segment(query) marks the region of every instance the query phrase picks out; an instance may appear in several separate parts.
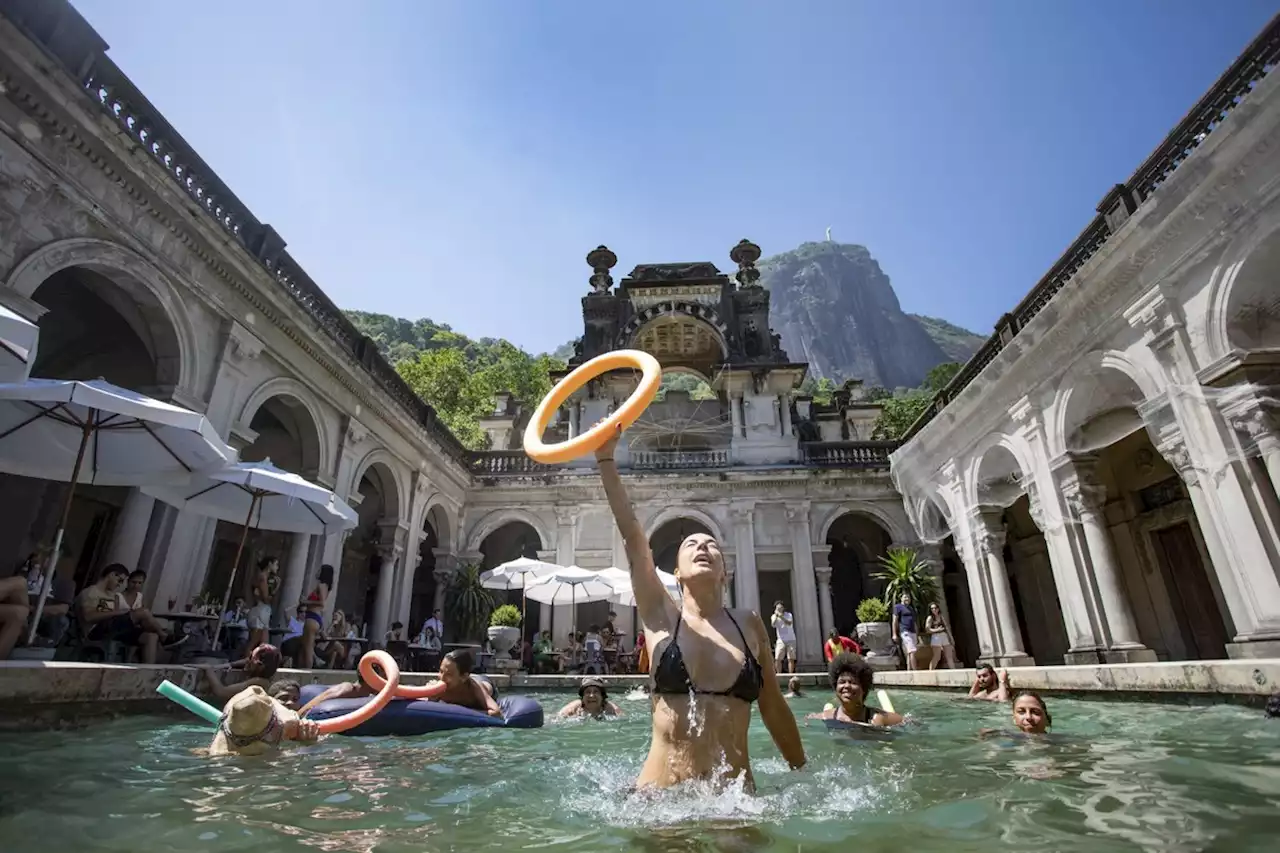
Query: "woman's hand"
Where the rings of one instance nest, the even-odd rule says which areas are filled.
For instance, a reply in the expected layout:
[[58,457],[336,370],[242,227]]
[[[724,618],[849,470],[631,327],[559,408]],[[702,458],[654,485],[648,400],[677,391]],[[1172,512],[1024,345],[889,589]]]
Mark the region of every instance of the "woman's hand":
[[597,462],[610,461],[614,460],[616,448],[622,432],[621,425],[617,425],[614,434],[601,445],[595,452]]

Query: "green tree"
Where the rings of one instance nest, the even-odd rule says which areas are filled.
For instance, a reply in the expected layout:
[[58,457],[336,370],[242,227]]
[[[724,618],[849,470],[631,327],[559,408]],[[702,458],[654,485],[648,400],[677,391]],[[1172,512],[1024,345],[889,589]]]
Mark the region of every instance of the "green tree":
[[816,378],[811,375],[805,378],[799,389],[800,394],[811,396],[815,404],[822,405],[829,405],[836,388],[834,381],[828,377]]
[[878,402],[893,397],[893,392],[881,386],[873,386],[866,391],[864,399],[869,402]]
[[942,390],[961,369],[963,365],[958,362],[948,362],[937,365],[928,371],[922,387],[934,393]]
[[477,376],[461,349],[449,348],[421,352],[415,360],[402,361],[396,365],[398,371],[416,394],[434,407],[442,420],[462,443],[470,449],[483,449],[487,443],[487,437],[478,424],[478,416],[493,403],[491,395],[486,396],[486,387],[476,381]]
[[916,388],[901,395],[883,400],[881,412],[873,428],[872,436],[873,440],[896,440],[901,438],[912,424],[928,407],[932,400],[932,394]]

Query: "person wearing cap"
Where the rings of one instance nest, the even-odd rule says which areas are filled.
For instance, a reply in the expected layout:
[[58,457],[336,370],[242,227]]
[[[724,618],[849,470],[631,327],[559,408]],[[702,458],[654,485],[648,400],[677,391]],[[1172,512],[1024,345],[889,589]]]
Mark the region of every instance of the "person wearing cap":
[[319,736],[318,724],[312,721],[300,720],[297,714],[274,699],[261,687],[254,685],[237,693],[226,703],[209,751],[210,756],[240,755],[245,756],[258,756],[275,749],[284,741],[315,742]]
[[558,718],[583,717],[587,716],[598,719],[604,716],[622,716],[623,712],[618,706],[608,700],[606,687],[602,679],[590,675],[580,682],[578,693],[580,698],[568,704],[558,712]]
[[201,667],[210,686],[210,692],[218,699],[225,702],[244,690],[256,686],[267,690],[281,663],[282,657],[281,652],[276,646],[264,643],[255,647],[245,659],[225,665],[224,669],[241,671],[244,677],[224,682],[212,666]]

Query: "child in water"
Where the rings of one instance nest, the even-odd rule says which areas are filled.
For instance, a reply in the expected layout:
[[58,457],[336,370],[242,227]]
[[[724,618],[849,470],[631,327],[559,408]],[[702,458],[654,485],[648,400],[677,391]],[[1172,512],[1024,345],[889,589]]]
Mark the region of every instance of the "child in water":
[[261,687],[253,685],[237,693],[226,703],[219,725],[208,752],[210,756],[240,755],[245,756],[261,755],[278,748],[283,740],[314,742],[319,738],[319,727],[314,721],[301,720],[296,713],[271,697]]

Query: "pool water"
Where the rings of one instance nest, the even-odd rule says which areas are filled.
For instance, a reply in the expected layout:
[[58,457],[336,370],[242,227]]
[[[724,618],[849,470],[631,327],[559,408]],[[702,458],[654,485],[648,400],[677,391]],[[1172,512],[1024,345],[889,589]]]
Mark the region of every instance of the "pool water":
[[[586,850],[689,851],[1038,851],[1274,851],[1280,832],[1280,721],[1265,720],[1260,710],[1223,705],[1191,706],[1050,699],[1058,739],[1035,743],[975,737],[981,727],[1010,727],[1008,706],[933,693],[898,692],[894,704],[922,722],[890,743],[857,741],[813,721],[800,721],[810,765],[796,773],[786,769],[756,713],[750,739],[759,792],[711,791],[694,786],[643,798],[627,792],[646,754],[649,738],[648,700],[620,699],[629,716],[616,721],[551,722],[540,731],[471,730],[411,738],[359,740],[339,737],[263,759],[207,759],[191,753],[210,740],[205,729],[166,718],[135,717],[72,731],[0,736],[0,851],[36,851],[378,851]],[[825,694],[792,701],[798,716],[821,709]],[[550,714],[570,696],[540,695]]]

